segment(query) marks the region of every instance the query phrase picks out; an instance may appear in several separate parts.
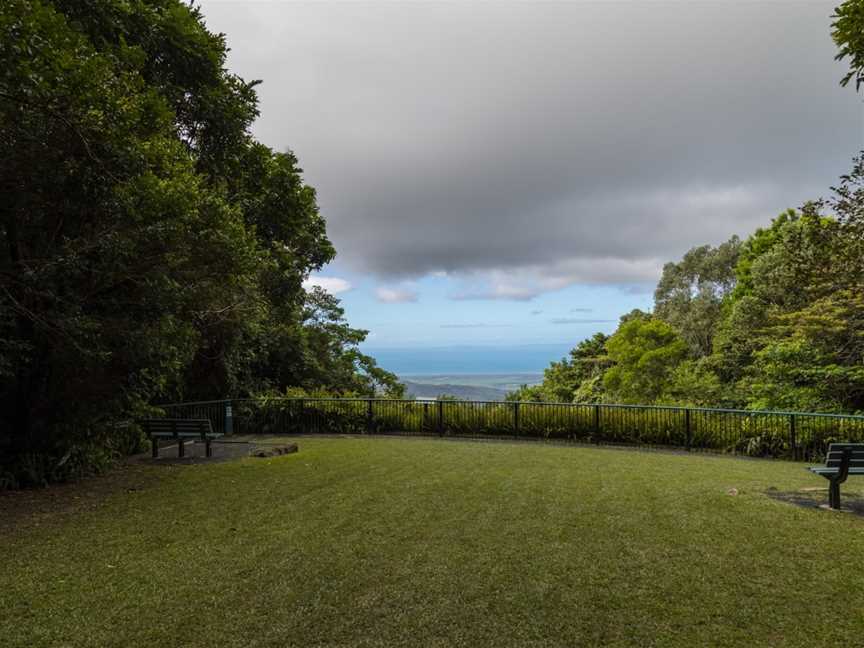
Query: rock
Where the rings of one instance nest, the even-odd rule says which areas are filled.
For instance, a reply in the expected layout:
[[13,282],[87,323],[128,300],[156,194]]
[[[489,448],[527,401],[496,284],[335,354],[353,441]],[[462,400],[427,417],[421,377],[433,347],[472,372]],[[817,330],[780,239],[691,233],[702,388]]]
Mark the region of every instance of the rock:
[[252,455],[256,457],[270,457],[299,452],[298,445],[293,443],[282,446],[275,446],[265,449],[260,449],[253,452]]

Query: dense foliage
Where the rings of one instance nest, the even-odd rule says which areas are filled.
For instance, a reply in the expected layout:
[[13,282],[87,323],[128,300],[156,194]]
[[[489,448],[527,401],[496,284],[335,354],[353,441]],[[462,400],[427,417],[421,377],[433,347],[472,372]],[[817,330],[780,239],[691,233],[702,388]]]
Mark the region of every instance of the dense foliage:
[[[758,230],[742,242],[736,236],[718,247],[702,246],[691,249],[679,262],[666,264],[654,295],[653,313],[634,312],[623,317],[616,331],[607,338],[601,334],[580,343],[567,359],[549,366],[540,385],[523,388],[509,395],[510,400],[649,403],[841,412],[864,412],[864,157],[859,157],[827,201],[816,201],[778,215],[767,228]],[[832,34],[839,49],[837,59],[849,61],[849,71],[840,83],[864,84],[864,1],[849,0],[835,10]]]
[[136,435],[113,424],[166,399],[227,397],[295,386],[364,393],[398,389],[396,379],[356,349],[366,332],[348,327],[337,300],[320,290],[304,291],[303,280],[335,256],[312,188],[305,184],[294,155],[275,152],[252,139],[249,128],[258,113],[255,85],[227,72],[225,38],[207,31],[198,9],[175,0],[7,0],[0,8],[0,348],[0,474],[25,484],[82,472],[137,443]]
[[549,366],[540,385],[521,389],[508,397],[513,400],[542,400],[562,402],[610,402],[724,406],[745,408],[843,412],[864,412],[864,159],[858,158],[850,174],[843,177],[830,200],[786,211],[741,243],[735,238],[716,248],[702,246],[689,251],[679,263],[667,263],[657,288],[653,313],[634,312],[624,316],[616,331],[608,338],[600,334],[579,344],[568,359]]

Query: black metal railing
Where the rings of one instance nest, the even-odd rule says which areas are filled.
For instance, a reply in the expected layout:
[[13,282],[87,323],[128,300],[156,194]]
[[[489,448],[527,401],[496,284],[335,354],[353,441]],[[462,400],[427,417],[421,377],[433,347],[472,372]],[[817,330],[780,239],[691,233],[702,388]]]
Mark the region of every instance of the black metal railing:
[[384,434],[543,439],[588,443],[678,448],[755,456],[807,460],[822,457],[829,443],[864,441],[864,416],[833,414],[631,405],[439,400],[438,401],[346,398],[259,398],[183,403],[160,406],[167,416],[179,418],[209,418],[215,431],[230,434]]

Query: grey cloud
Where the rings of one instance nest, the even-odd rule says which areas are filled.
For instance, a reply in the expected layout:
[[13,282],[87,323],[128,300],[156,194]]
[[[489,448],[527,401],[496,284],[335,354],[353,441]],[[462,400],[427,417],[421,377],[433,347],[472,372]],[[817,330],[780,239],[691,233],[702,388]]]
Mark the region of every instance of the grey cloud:
[[450,296],[450,299],[458,301],[475,300],[498,300],[529,301],[542,292],[529,287],[508,287],[494,286],[488,289],[472,292],[461,292]]
[[639,283],[632,284],[618,287],[626,294],[633,295],[639,295],[650,294],[654,292],[655,288],[655,284]]
[[530,314],[535,316],[538,315],[542,314],[544,312],[541,310],[534,310],[530,311]]
[[859,99],[853,90],[837,86],[845,66],[835,61],[829,25],[834,2],[776,3],[365,4],[202,2],[210,27],[228,33],[231,68],[247,78],[263,78],[257,136],[274,148],[295,150],[314,185],[342,264],[392,281],[444,271],[466,284],[454,299],[527,299],[574,283],[625,284],[656,281],[663,264],[697,244],[720,242],[732,234],[746,234],[783,209],[825,193],[862,145]]
[[572,313],[588,313],[593,312],[593,308],[573,308],[569,310]]
[[377,300],[382,303],[409,303],[418,301],[418,293],[412,289],[402,288],[392,288],[383,286],[377,288],[375,292]]

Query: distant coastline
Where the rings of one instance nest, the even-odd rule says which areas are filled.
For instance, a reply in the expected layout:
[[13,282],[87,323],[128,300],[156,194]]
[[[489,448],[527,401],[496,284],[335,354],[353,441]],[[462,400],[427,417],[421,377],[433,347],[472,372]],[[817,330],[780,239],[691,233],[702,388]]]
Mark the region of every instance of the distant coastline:
[[379,366],[400,376],[486,376],[540,374],[551,362],[561,360],[575,344],[548,344],[509,346],[450,346],[418,348],[376,348],[371,345],[363,346],[363,351],[375,357]]
[[539,383],[542,379],[542,372],[483,373],[475,372],[473,373],[422,373],[400,374],[399,378],[405,386],[408,394],[418,398],[434,398],[441,395],[446,395],[466,400],[502,401],[508,392],[513,391],[526,384],[530,385]]

